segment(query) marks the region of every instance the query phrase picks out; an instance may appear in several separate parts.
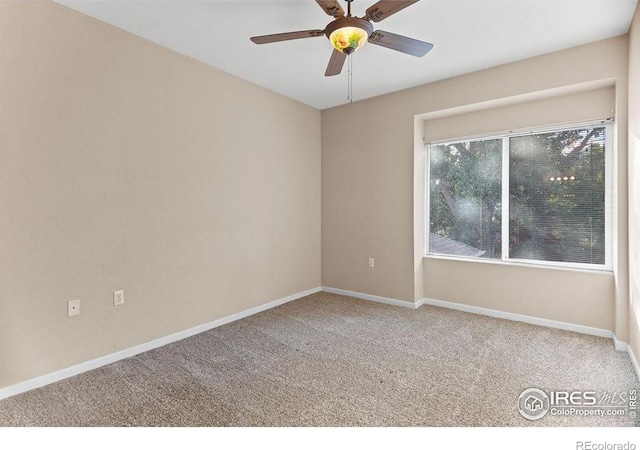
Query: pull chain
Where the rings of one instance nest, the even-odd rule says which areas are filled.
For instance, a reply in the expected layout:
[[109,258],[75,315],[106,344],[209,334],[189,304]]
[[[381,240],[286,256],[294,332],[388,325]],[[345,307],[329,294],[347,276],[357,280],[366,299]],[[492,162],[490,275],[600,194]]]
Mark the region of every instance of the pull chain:
[[[352,67],[352,61],[351,52],[348,55],[348,94],[347,99],[349,103],[353,103],[353,82],[352,78],[353,74]],[[351,18],[351,2],[354,0],[346,0],[348,9],[347,17]]]
[[348,94],[347,98],[349,102],[349,103],[353,103],[353,81],[352,56],[348,54]]

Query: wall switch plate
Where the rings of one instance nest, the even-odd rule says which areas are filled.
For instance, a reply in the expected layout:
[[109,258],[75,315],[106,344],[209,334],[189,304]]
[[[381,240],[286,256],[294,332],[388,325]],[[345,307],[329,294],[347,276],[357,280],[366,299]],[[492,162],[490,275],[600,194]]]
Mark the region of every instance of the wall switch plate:
[[118,291],[114,291],[113,296],[113,298],[114,306],[118,306],[124,304],[124,293],[123,289]]
[[372,268],[374,267],[374,258],[369,258],[368,263],[369,267]]
[[80,314],[80,301],[81,300],[78,299],[74,300],[70,300],[68,303],[68,317],[74,316]]

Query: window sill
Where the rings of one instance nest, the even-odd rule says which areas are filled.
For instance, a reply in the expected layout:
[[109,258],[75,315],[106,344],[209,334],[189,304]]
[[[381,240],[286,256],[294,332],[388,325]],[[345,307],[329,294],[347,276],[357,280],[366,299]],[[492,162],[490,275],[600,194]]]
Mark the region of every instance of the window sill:
[[490,264],[504,266],[510,266],[528,268],[556,270],[578,272],[613,274],[613,269],[607,266],[597,267],[586,267],[577,265],[565,264],[558,264],[540,263],[531,261],[513,260],[489,259],[463,257],[439,254],[427,254],[423,256],[424,259],[443,260],[455,261],[471,263]]

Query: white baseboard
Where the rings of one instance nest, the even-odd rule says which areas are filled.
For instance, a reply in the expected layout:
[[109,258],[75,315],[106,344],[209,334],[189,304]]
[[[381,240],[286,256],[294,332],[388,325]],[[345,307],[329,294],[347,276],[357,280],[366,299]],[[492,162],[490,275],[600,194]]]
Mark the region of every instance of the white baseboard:
[[640,366],[630,346],[627,345],[627,352],[631,361],[633,367],[636,373],[636,375],[639,381],[640,381]]
[[407,308],[415,309],[424,304],[509,320],[519,321],[532,324],[598,336],[612,338],[616,349],[620,351],[627,352],[638,377],[640,380],[640,367],[629,345],[618,340],[614,332],[607,330],[545,319],[495,310],[439,300],[424,298],[415,303],[384,297],[327,287],[319,287],[298,293],[198,326],[98,358],[58,371],[0,389],[0,400],[59,381],[103,366],[192,336],[306,296],[322,291],[335,294],[353,297],[380,303]]
[[480,307],[428,298],[423,298],[414,303],[395,299],[357,292],[323,286],[322,291],[335,294],[353,297],[385,304],[415,309],[424,304],[458,310],[465,312],[526,323],[565,330],[602,337],[615,339],[613,340],[617,350],[622,351],[627,351],[627,344],[617,340],[613,331],[547,319],[501,311]]
[[613,337],[615,348],[619,351],[628,353],[630,359],[633,367],[638,378],[640,381],[640,367],[636,358],[629,344],[618,340],[616,334],[614,333]]
[[629,344],[625,342],[619,341],[616,334],[614,332],[612,336],[615,348],[619,351],[624,352],[629,352],[630,348]]
[[367,294],[351,291],[323,286],[321,290],[325,292],[335,294],[357,298],[390,305],[414,309],[415,309],[420,305],[417,303],[409,302],[395,299]]
[[423,298],[421,304],[425,304],[487,316],[521,322],[553,328],[613,339],[614,335],[613,331],[592,327],[524,315],[512,313],[475,306],[427,298]]
[[175,342],[258,313],[297,299],[322,291],[320,287],[298,293],[221,318],[205,324],[163,337],[101,357],[61,370],[22,382],[0,389],[0,400],[62,380],[138,354]]
[[640,367],[630,346],[625,342],[618,340],[617,335],[613,331],[552,320],[523,315],[456,303],[427,298],[423,298],[417,304],[418,306],[424,304],[462,311],[481,315],[510,320],[523,322],[531,324],[570,331],[612,339],[616,350],[627,353],[628,354],[637,377],[640,381]]

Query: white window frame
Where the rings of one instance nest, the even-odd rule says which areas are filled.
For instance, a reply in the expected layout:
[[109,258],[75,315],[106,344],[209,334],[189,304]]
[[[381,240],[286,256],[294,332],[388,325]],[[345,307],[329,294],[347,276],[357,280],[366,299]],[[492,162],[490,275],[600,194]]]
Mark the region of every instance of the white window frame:
[[[425,147],[426,157],[425,196],[426,200],[425,223],[425,247],[424,252],[426,257],[444,259],[464,260],[474,262],[550,267],[570,269],[605,271],[613,271],[613,245],[612,232],[613,210],[613,163],[614,141],[614,119],[609,118],[601,120],[515,130],[499,133],[494,133],[426,142]],[[605,127],[605,264],[593,264],[569,262],[546,261],[510,258],[508,254],[509,250],[509,160],[509,139],[514,137],[596,127]],[[430,176],[431,146],[457,142],[484,140],[496,140],[502,138],[502,182],[501,203],[503,220],[501,232],[502,244],[502,259],[449,255],[429,252],[430,226]]]

